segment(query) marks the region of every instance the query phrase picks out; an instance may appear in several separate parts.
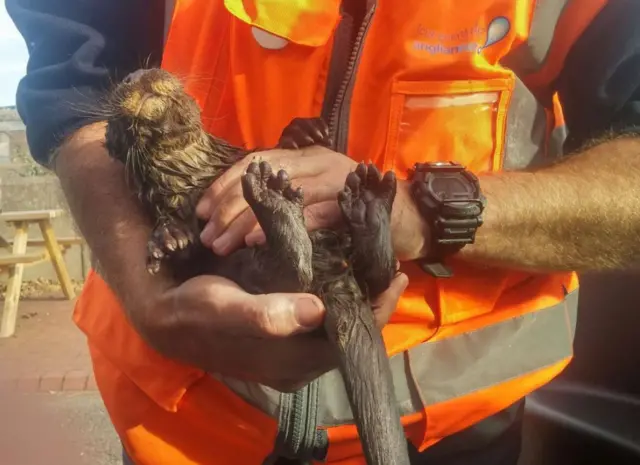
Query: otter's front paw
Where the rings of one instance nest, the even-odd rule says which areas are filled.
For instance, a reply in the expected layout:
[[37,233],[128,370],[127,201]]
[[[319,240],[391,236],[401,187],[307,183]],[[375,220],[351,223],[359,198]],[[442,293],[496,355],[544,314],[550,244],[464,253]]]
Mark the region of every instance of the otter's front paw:
[[328,147],[332,144],[329,133],[329,129],[325,121],[321,118],[294,118],[291,122],[283,131],[278,144],[278,147],[286,149],[297,149],[316,145],[320,145]]
[[161,262],[176,254],[186,250],[195,240],[195,235],[187,225],[183,223],[166,221],[159,224],[153,231],[147,245],[147,271],[151,274],[155,274],[159,272],[161,266]]

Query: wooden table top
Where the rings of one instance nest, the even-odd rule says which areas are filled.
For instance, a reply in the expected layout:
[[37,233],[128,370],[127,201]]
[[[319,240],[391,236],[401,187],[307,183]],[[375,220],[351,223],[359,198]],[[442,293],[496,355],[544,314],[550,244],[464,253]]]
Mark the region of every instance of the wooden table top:
[[64,216],[65,211],[61,209],[54,209],[50,210],[41,210],[19,211],[9,211],[0,213],[0,221],[11,222],[18,222],[25,221],[29,222],[33,221],[50,220],[59,217]]

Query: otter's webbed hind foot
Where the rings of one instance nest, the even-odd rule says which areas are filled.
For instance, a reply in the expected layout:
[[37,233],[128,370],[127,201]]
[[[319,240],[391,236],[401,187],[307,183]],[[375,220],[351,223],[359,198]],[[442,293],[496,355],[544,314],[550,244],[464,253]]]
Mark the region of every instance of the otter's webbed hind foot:
[[253,211],[267,239],[267,245],[259,249],[260,258],[267,270],[275,274],[268,277],[281,284],[278,288],[278,292],[304,292],[310,289],[313,277],[312,268],[312,243],[306,230],[303,212],[304,201],[302,188],[293,189],[288,176],[284,169],[274,174],[269,163],[263,161],[259,163],[251,162],[242,178],[242,186],[245,199]]
[[375,165],[360,163],[354,172],[350,173],[347,177],[344,189],[340,192],[338,201],[345,221],[349,228],[352,236],[354,273],[359,283],[372,299],[387,289],[396,271],[396,262],[391,239],[391,212],[397,189],[397,181],[393,172],[389,171],[383,177]]

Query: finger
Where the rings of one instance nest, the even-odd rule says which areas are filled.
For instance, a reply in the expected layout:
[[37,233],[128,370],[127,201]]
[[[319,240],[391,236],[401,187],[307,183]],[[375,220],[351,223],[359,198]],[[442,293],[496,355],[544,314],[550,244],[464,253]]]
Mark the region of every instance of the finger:
[[339,191],[343,188],[342,184],[339,184],[324,182],[318,177],[295,178],[295,185],[300,187],[304,193],[304,205],[311,205],[327,201],[337,201]]
[[[332,188],[328,187],[325,189],[309,189],[309,187],[303,187],[313,185],[312,179],[304,179],[300,181],[302,190],[304,191],[304,198],[305,204],[309,206],[304,209],[305,223],[308,231],[311,231],[324,228],[331,228],[341,223],[342,217],[340,209],[336,200],[337,194]],[[266,236],[255,220],[251,229],[246,229],[246,236],[244,236],[244,243],[250,247],[266,243]],[[248,220],[237,226],[233,233],[234,237],[229,238],[233,248],[238,247],[242,244],[242,240],[235,236],[236,232],[240,233],[250,226]],[[226,241],[225,232],[219,239]],[[214,252],[219,253],[214,245]],[[235,221],[240,222],[240,217]]]
[[[244,212],[249,207],[246,201],[243,185],[246,180],[246,174],[250,173],[258,179],[262,178],[261,168],[263,157],[255,155],[252,157],[248,156],[240,162],[234,165],[215,181],[205,194],[199,203],[196,212],[197,216],[207,222],[200,235],[200,240],[205,246],[209,246],[224,233],[229,224]],[[271,165],[267,165],[271,170]]]
[[258,223],[255,215],[252,210],[248,208],[243,211],[228,227],[221,235],[212,242],[212,250],[219,255],[225,256],[241,247],[245,242],[245,238],[255,227]]
[[245,244],[249,247],[254,247],[260,245],[266,244],[266,237],[264,231],[260,228],[258,223],[256,228],[249,233],[245,238]]
[[205,192],[196,207],[196,215],[203,220],[208,220],[214,209],[216,204],[224,197],[224,193],[228,190],[239,186],[240,179],[249,164],[257,158],[260,158],[260,153],[256,152],[249,155],[237,162],[229,168],[220,176],[212,184]]
[[196,205],[195,213],[198,218],[205,221],[209,220],[217,205],[223,200],[230,190],[237,189],[242,175],[253,158],[248,156],[231,167],[213,182],[203,193]]
[[[307,231],[314,231],[320,229],[330,229],[334,228],[340,224],[342,220],[342,214],[337,202],[333,201],[318,203],[305,208],[303,211]],[[244,242],[247,246],[252,247],[266,243],[266,237],[264,232],[257,223],[254,227],[244,238]]]
[[[208,221],[201,234],[200,238],[204,245],[210,245],[223,234],[230,225],[234,221],[249,207],[243,195],[240,181],[246,167],[252,161],[244,159],[241,167],[237,163],[226,172],[208,189],[205,197],[198,206],[201,213],[197,216]],[[318,152],[313,157],[309,156],[303,159],[297,151],[281,151],[273,150],[269,162],[273,170],[286,170],[289,179],[312,178],[326,170],[326,155],[323,159]],[[337,194],[334,188],[325,185],[310,192],[308,197],[305,191],[305,202],[313,203],[334,198]],[[307,179],[308,183],[313,182]]]
[[395,310],[402,294],[406,288],[409,282],[407,274],[402,273],[398,273],[391,283],[389,288],[375,300],[373,304],[374,312],[374,316],[377,324],[380,328],[384,327]]
[[[263,182],[271,177],[273,169],[269,163],[264,162],[258,163],[250,163],[234,188],[230,188],[222,194],[220,200],[214,207],[207,224],[201,233],[200,238],[203,243],[210,246],[218,253],[222,250],[232,249],[240,243],[234,235],[239,228],[249,227],[255,220],[251,219],[253,215],[246,200],[247,196],[251,196],[255,199],[259,195],[252,189],[257,188],[261,189]],[[230,227],[231,231],[225,235]],[[234,222],[239,223],[232,227]],[[212,245],[216,243],[216,248]]]
[[217,200],[212,209],[206,225],[202,231],[200,237],[203,244],[210,246],[215,240],[219,238],[230,225],[234,221],[250,208],[243,195],[240,179],[238,179],[237,185],[223,192]]
[[308,231],[312,231],[327,228],[331,229],[339,225],[342,220],[342,214],[338,204],[337,200],[333,200],[314,204],[307,207],[303,210],[305,220],[305,224]]

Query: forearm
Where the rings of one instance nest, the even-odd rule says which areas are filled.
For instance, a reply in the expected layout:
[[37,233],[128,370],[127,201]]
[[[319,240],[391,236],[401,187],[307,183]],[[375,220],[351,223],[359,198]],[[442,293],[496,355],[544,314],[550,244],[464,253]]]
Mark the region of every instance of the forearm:
[[169,278],[162,275],[150,276],[146,271],[146,246],[152,226],[141,210],[135,197],[125,183],[123,166],[109,157],[103,145],[104,124],[98,123],[79,130],[62,145],[54,159],[54,167],[75,220],[100,266],[100,273],[123,303],[131,321],[138,327],[145,326],[144,302],[139,299],[145,299],[154,292],[160,292],[172,284]]
[[533,271],[548,272],[569,270],[586,271],[622,268],[638,263],[640,258],[640,138],[620,138],[600,143],[558,164],[533,172],[506,172],[480,176],[481,185],[488,202],[485,211],[485,222],[478,231],[475,244],[465,247],[456,258],[486,264]]

